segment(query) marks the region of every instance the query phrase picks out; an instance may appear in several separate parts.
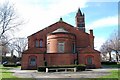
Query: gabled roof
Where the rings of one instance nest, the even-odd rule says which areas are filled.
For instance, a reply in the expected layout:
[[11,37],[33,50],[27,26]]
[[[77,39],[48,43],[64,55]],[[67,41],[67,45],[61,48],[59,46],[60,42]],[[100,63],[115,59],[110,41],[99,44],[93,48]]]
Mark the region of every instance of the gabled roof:
[[58,21],[54,23],[47,27],[46,27],[43,29],[37,32],[36,32],[29,36],[28,37],[32,36],[44,30],[49,28],[50,27],[54,26],[55,24],[62,23],[69,25],[70,27],[74,27],[74,26],[63,21]]
[[[61,24],[66,24],[67,25],[75,30],[77,30],[77,28],[73,26],[72,25],[67,23],[63,21],[57,21],[57,22],[41,30],[37,32],[36,32],[33,34],[27,37],[30,37],[40,32],[45,31],[54,26],[55,25],[59,24],[63,23]],[[80,31],[82,33],[84,33],[88,35],[88,33]],[[57,27],[60,28],[61,26]],[[50,33],[53,32],[52,30]],[[64,27],[64,26],[61,27],[65,28]],[[59,31],[60,31],[60,30],[56,30]],[[56,27],[56,29],[57,29],[57,28]],[[63,30],[61,30],[61,31],[62,31]],[[65,32],[66,32],[66,31],[65,30]]]

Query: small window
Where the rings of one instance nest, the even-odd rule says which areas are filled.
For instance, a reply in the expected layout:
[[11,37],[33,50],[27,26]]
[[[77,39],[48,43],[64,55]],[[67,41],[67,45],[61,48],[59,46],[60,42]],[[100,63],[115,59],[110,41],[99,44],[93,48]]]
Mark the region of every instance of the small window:
[[75,50],[75,43],[73,43],[72,46],[72,53],[73,53],[77,52]]
[[88,57],[87,60],[87,64],[92,64],[92,57]]
[[40,40],[40,47],[43,47],[43,40]]
[[34,57],[30,58],[30,64],[31,66],[35,66],[36,64],[36,59],[37,58]]
[[58,52],[60,53],[64,53],[64,42],[59,42],[58,45]]
[[39,45],[39,41],[37,39],[35,42],[35,47],[37,47],[38,49]]

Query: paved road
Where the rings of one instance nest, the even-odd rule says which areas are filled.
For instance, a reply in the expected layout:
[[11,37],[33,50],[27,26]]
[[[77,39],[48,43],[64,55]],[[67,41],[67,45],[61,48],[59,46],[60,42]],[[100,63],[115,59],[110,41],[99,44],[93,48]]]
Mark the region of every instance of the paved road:
[[15,73],[13,75],[17,76],[21,78],[97,78],[105,75],[109,75],[110,74],[109,71],[112,70],[119,70],[117,69],[111,69],[113,68],[109,69],[111,68],[101,69],[89,69],[85,71],[73,72],[51,72],[47,73],[43,72],[37,72],[37,70],[20,70],[20,68],[15,68],[17,69],[13,69],[10,71]]

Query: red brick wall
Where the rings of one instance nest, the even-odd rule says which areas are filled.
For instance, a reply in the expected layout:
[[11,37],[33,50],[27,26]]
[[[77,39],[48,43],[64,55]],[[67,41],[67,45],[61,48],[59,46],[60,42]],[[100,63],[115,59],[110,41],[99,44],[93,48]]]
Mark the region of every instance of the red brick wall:
[[94,49],[94,41],[93,30],[90,30],[89,38],[90,40],[90,47]]
[[77,47],[86,47],[90,45],[89,34],[83,32],[78,30],[78,29],[64,22],[58,22],[54,24],[50,26],[49,25],[49,29],[48,27],[46,28],[45,28],[39,32],[36,33],[28,37],[28,43],[29,41],[28,46],[29,48],[33,48],[35,45],[34,44],[36,39],[41,40],[39,39],[43,39],[44,44],[42,45],[45,47],[46,47],[47,35],[49,33],[61,27],[62,26],[63,26],[65,30],[70,31],[68,32],[72,33],[76,35],[77,44],[76,42]]
[[29,62],[30,55],[31,56],[35,56],[37,60],[37,66],[34,68],[36,69],[36,67],[41,66],[44,66],[44,57],[43,56],[45,55],[41,54],[22,54],[22,59],[21,63],[22,61],[21,65],[21,69],[30,69]]
[[95,53],[90,53],[88,54],[82,53],[80,54],[79,55],[79,64],[87,64],[87,59],[88,57],[92,57],[93,58],[92,62],[93,60],[93,64],[97,67],[95,68],[100,68],[101,66],[101,60],[100,62],[101,58],[100,60],[100,55]]
[[75,36],[74,36],[70,34],[66,34],[61,33],[57,34],[54,34],[48,35],[47,40],[47,44],[48,42],[50,47],[49,48],[49,53],[58,53],[58,42],[64,42],[65,43],[64,48],[64,53],[72,53],[72,46],[75,41]]
[[57,54],[53,53],[54,54],[50,53],[48,54],[46,54],[46,60],[48,65],[69,65],[74,64],[74,61],[75,55],[71,53],[66,54],[60,53],[55,53]]

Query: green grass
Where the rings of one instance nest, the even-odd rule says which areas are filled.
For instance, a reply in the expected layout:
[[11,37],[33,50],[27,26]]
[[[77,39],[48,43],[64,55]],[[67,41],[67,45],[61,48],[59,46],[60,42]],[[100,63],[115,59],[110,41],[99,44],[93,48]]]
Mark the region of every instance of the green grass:
[[100,77],[103,78],[120,78],[119,75],[120,77],[120,70],[114,70],[110,71],[111,74],[106,76]]
[[[3,67],[2,65],[0,65],[0,74],[2,73],[2,80],[35,80],[34,78],[32,79],[32,78],[19,78],[13,75],[13,73],[8,70],[12,69],[12,68],[19,68],[19,67]],[[112,71],[110,71],[111,74],[109,75],[98,78],[88,78],[88,79],[86,79],[84,78],[84,79],[83,78],[79,80],[118,80],[118,74],[120,75],[120,70],[118,71],[118,70],[112,70]],[[109,65],[113,67],[113,65]],[[50,79],[50,80],[54,80],[54,79]],[[116,66],[114,65],[114,66]],[[0,75],[1,76],[1,75]],[[61,79],[60,79],[61,80]],[[64,79],[63,80],[64,80]],[[78,80],[78,79],[77,80]]]
[[13,68],[11,67],[3,67],[1,64],[0,66],[0,72],[2,76],[1,78],[18,78],[15,76],[13,76],[13,72],[8,71]]
[[8,71],[13,68],[20,68],[20,66],[16,67],[3,67],[1,64],[0,67],[0,80],[36,80],[33,78],[19,78],[13,75],[13,72]]

